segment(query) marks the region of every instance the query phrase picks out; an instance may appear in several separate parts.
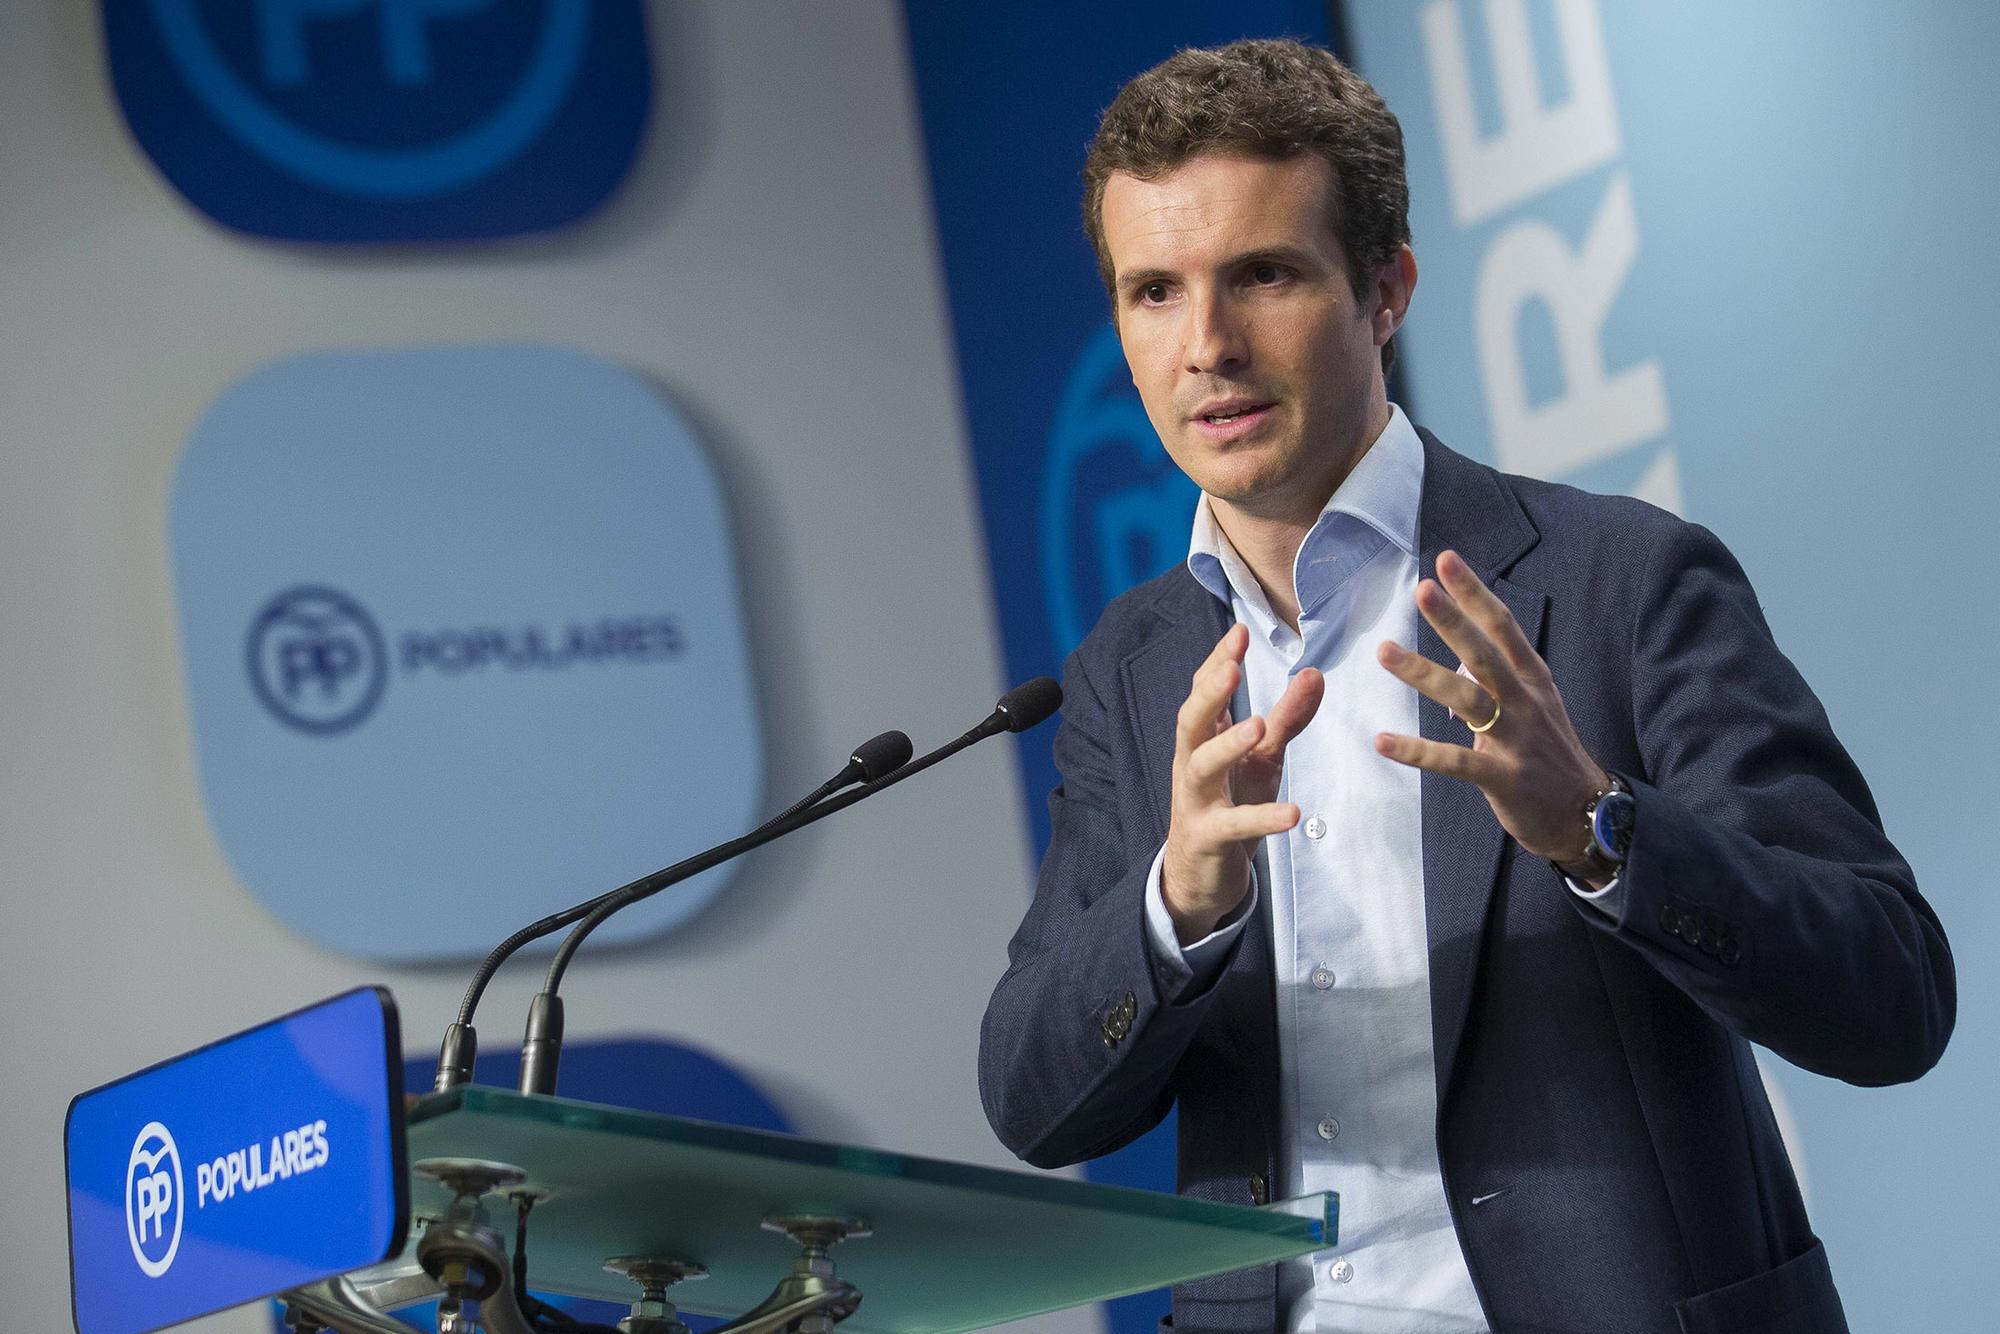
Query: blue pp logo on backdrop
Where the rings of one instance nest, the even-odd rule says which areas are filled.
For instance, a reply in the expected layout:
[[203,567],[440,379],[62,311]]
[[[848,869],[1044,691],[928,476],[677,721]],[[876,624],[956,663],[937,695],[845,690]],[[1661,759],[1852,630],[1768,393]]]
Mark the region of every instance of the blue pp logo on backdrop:
[[607,198],[629,169],[646,116],[651,84],[642,7],[637,0],[105,0],[105,33],[114,89],[133,135],[170,182],[210,218],[244,232],[288,240],[346,242],[438,241],[494,237],[558,227],[587,213]]
[[246,671],[259,698],[278,721],[307,733],[338,733],[364,720],[380,698],[387,679],[387,654],[381,634],[372,618],[351,598],[335,590],[310,586],[287,589],[262,607],[252,624],[246,647]]
[[127,1232],[134,1258],[147,1278],[159,1278],[169,1270],[179,1249],[184,1218],[184,1180],[178,1150],[170,1132],[158,1120],[144,1125],[133,1145],[126,1173],[125,1207]]
[[1066,384],[1047,447],[1041,499],[1042,580],[1051,636],[1063,653],[1078,644],[1109,598],[1171,567],[1186,555],[1189,527],[1198,495],[1195,485],[1171,463],[1133,388],[1115,331],[1107,327],[1085,344]]
[[[686,423],[646,381],[590,356],[541,346],[492,346],[307,354],[259,368],[225,391],[194,429],[175,479],[169,526],[195,756],[212,829],[242,884],[276,916],[320,946],[369,959],[402,962],[483,954],[501,922],[526,920],[633,879],[751,825],[762,793],[762,745],[725,500],[707,458]],[[723,866],[606,925],[614,939],[657,933],[691,917],[729,883]]]

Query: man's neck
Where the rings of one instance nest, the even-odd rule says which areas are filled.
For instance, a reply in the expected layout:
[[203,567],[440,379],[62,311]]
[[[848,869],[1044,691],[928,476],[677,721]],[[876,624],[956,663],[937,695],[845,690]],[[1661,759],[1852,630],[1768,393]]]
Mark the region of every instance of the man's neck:
[[1385,401],[1371,420],[1360,442],[1330,477],[1314,491],[1289,498],[1287,504],[1265,507],[1208,497],[1211,513],[1226,539],[1257,580],[1273,613],[1294,631],[1298,632],[1299,610],[1294,573],[1297,553],[1329,501],[1388,425],[1392,415]]

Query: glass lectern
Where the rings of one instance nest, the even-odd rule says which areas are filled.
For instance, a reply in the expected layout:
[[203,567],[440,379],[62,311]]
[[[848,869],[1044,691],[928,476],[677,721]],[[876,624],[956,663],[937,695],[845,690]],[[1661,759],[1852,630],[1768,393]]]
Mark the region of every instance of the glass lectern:
[[377,1306],[439,1290],[418,1260],[427,1236],[480,1196],[487,1228],[512,1236],[526,1200],[530,1282],[539,1290],[625,1302],[650,1298],[627,1325],[673,1321],[674,1308],[726,1318],[773,1307],[773,1283],[786,1275],[817,1275],[848,1296],[765,1328],[903,1332],[969,1330],[1312,1252],[1336,1241],[1337,1199],[1323,1194],[1264,1208],[1231,1206],[1019,1172],[1003,1171],[479,1086],[462,1086],[418,1101],[408,1116],[408,1157],[413,1169],[411,1242],[400,1259],[342,1280]]
[[[435,1298],[439,1330],[457,1334],[688,1334],[681,1310],[724,1318],[721,1334],[812,1334],[968,1330],[1306,1254],[1336,1241],[1336,1199],[1325,1194],[1266,1208],[1241,1207],[898,1154],[466,1083],[405,1103],[398,1017],[387,991],[363,986],[88,1091],[72,1099],[64,1130],[73,1313],[80,1334],[143,1334],[275,1294],[297,1334],[409,1334],[386,1313]],[[583,1323],[534,1296],[538,1292],[628,1303],[616,1331]]]

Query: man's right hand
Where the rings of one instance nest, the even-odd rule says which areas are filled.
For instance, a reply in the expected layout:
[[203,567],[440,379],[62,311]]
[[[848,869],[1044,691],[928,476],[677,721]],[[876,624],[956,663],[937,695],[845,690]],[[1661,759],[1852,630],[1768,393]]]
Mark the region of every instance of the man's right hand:
[[1296,804],[1276,802],[1285,748],[1313,718],[1324,694],[1324,678],[1311,667],[1295,675],[1267,718],[1252,716],[1232,725],[1229,706],[1242,677],[1249,630],[1240,624],[1231,627],[1194,675],[1190,692],[1178,713],[1169,831],[1162,866],[1162,896],[1182,945],[1202,939],[1242,901],[1249,889],[1251,856],[1257,839],[1291,829],[1301,816]]

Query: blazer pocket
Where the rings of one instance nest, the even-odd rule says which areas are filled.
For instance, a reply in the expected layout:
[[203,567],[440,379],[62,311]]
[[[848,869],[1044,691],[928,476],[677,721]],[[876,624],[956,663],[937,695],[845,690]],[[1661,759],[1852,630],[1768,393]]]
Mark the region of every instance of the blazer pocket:
[[1810,1248],[1791,1260],[1753,1277],[1674,1304],[1683,1334],[1847,1334],[1848,1328],[1822,1245],[1816,1238]]

